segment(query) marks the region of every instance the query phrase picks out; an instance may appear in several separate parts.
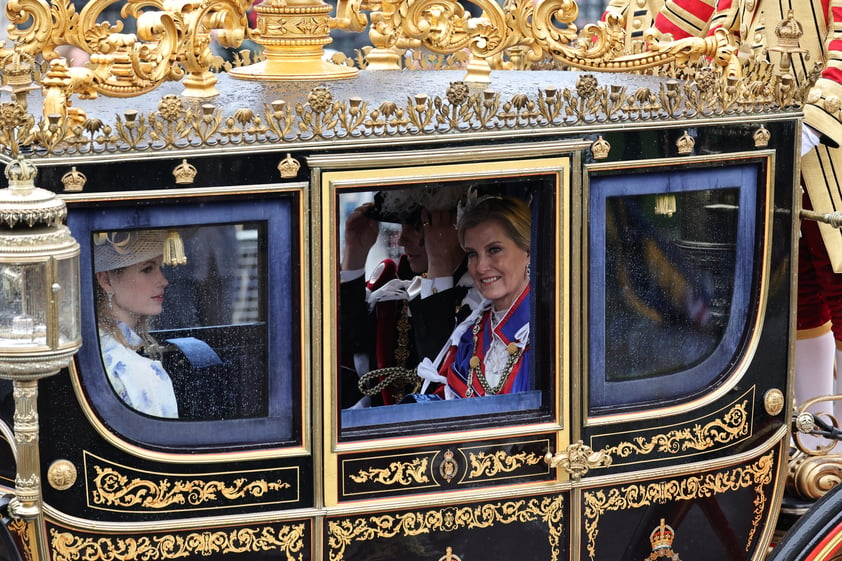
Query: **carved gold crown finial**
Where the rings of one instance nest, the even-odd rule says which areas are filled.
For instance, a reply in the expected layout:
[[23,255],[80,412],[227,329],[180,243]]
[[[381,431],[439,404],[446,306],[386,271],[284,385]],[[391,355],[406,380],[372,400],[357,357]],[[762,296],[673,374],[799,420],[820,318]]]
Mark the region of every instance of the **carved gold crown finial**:
[[22,186],[27,188],[33,185],[37,172],[37,167],[28,160],[23,158],[18,158],[7,165],[5,169],[5,175],[8,180],[10,188],[14,191],[21,190],[17,188]]
[[673,528],[666,524],[663,518],[660,521],[660,525],[653,530],[650,535],[650,541],[653,551],[670,548],[672,548],[674,537],[674,532]]
[[691,154],[695,146],[695,139],[685,130],[682,135],[676,142],[678,153],[682,155]]
[[755,132],[753,135],[753,138],[755,142],[755,147],[760,148],[767,147],[771,138],[771,133],[765,126],[761,125]]
[[604,159],[608,157],[611,148],[610,144],[600,135],[597,140],[592,143],[591,147],[591,151],[594,159]]
[[767,50],[780,53],[779,71],[781,75],[790,73],[792,54],[803,54],[804,60],[809,60],[810,56],[809,51],[800,47],[800,39],[803,34],[803,30],[801,25],[794,17],[793,11],[789,10],[785,19],[781,21],[776,25],[775,34],[778,40],[778,45]]
[[785,19],[779,22],[775,29],[775,34],[778,39],[778,46],[776,50],[784,52],[807,52],[800,49],[800,39],[803,35],[803,29],[800,23],[794,17],[793,11],[789,10]]
[[49,190],[38,188],[34,183],[37,172],[36,166],[28,160],[20,157],[6,164],[5,175],[8,181],[8,190],[0,190],[0,223],[4,223],[10,228],[14,228],[20,224],[25,224],[31,228],[37,225],[53,226],[62,223],[66,217],[67,211],[64,201],[57,197]]
[[301,165],[295,158],[291,157],[291,153],[287,153],[285,157],[277,166],[282,178],[291,178],[296,177]]
[[5,59],[3,65],[3,84],[13,90],[25,87],[38,88],[32,84],[33,80],[33,66],[30,61],[24,59],[26,54],[15,51]]
[[77,170],[76,166],[72,166],[71,170],[62,176],[61,181],[64,186],[64,190],[67,192],[82,192],[88,178],[85,175]]
[[192,165],[188,163],[186,159],[183,159],[181,163],[173,169],[173,174],[177,184],[192,184],[197,174],[197,169]]

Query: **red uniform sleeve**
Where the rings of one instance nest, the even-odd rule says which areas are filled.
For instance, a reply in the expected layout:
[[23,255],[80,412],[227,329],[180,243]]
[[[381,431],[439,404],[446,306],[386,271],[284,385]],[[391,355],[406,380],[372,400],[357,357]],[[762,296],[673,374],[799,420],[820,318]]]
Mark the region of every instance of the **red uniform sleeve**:
[[707,34],[709,23],[714,12],[716,0],[667,0],[655,19],[655,26],[660,32],[671,34],[675,40],[691,37],[702,37]]

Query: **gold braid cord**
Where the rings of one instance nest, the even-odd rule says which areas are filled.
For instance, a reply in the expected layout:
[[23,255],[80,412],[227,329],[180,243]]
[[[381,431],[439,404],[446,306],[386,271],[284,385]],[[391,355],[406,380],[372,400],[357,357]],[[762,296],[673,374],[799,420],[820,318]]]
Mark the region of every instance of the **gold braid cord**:
[[[403,381],[414,386],[421,381],[415,370],[399,367],[388,367],[380,369],[371,371],[360,377],[358,384],[360,391],[365,395],[376,395],[386,388]],[[373,381],[375,384],[371,385]]]

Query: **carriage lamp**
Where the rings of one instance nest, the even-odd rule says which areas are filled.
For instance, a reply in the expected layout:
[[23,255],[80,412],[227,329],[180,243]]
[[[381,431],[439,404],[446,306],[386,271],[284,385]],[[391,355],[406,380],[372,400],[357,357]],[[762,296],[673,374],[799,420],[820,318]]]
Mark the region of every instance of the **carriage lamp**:
[[10,515],[30,522],[41,514],[40,462],[38,446],[39,426],[37,407],[38,380],[53,375],[68,366],[81,344],[79,289],[79,246],[63,222],[67,213],[65,203],[51,192],[35,186],[36,167],[26,159],[18,158],[4,168],[9,187],[0,190],[0,378],[12,381],[14,402],[14,432],[17,461],[15,496],[10,503]]

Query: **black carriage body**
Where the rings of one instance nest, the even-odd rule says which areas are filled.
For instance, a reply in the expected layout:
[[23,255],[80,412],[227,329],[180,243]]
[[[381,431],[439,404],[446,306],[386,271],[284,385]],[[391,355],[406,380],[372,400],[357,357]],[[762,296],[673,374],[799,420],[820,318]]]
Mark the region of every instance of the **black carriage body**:
[[[312,83],[292,87],[240,82],[222,76],[208,115],[225,114],[213,143],[173,134],[171,147],[159,145],[178,120],[165,121],[161,91],[135,99],[78,101],[78,108],[127,129],[127,105],[138,111],[135,127],[159,127],[159,144],[122,151],[112,147],[32,157],[39,170],[37,185],[58,192],[68,204],[68,225],[81,246],[83,345],[71,369],[41,382],[39,396],[42,476],[47,536],[53,560],[228,559],[373,560],[397,559],[644,560],[669,548],[684,561],[763,558],[780,504],[787,457],[797,200],[795,154],[801,116],[794,111],[673,116],[543,120],[513,106],[510,126],[430,125],[425,132],[405,133],[385,104],[382,127],[370,125],[366,134],[333,135],[324,110],[303,120],[310,134],[286,142],[242,125],[235,110],[246,106],[270,120],[276,98],[313,110]],[[454,190],[474,187],[530,199],[533,211],[532,296],[533,387],[524,393],[458,402],[416,403],[353,409],[343,405],[339,270],[342,222],[355,205],[379,191],[431,184]],[[177,286],[172,268],[167,305],[200,314],[155,328],[179,401],[179,420],[151,417],[124,405],[108,383],[101,360],[93,295],[92,249],[97,232],[141,228],[177,230],[185,240],[189,269],[193,240],[222,267],[236,261],[236,300],[204,302],[201,314],[188,303],[208,276]],[[373,107],[387,94],[408,108],[422,85],[413,78],[370,75],[329,86],[330,103],[359,96]],[[575,72],[493,73],[491,87],[505,101],[519,91],[575,90]],[[439,86],[456,122],[459,107],[443,93],[459,73],[431,72],[423,77],[426,92]],[[14,489],[15,461],[8,441],[0,458],[4,486]],[[659,79],[604,75],[597,82],[650,87],[657,90]],[[219,321],[211,313],[234,303],[238,308]],[[3,435],[10,440],[13,419],[7,407]],[[220,361],[201,361],[208,346]],[[188,99],[181,110],[204,110]],[[67,179],[82,174],[83,187]]]

